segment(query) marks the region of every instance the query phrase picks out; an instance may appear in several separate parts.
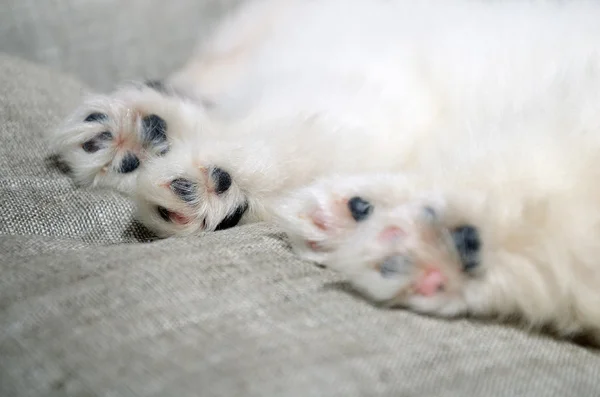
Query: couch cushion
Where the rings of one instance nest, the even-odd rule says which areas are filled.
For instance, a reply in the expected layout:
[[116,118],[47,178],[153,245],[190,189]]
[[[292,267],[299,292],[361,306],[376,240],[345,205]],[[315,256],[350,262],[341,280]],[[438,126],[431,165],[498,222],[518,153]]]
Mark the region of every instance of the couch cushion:
[[153,0],[2,0],[0,16],[0,50],[50,66],[56,70],[71,73],[81,78],[96,89],[111,90],[116,82],[143,77],[161,78],[182,65],[189,57],[197,43],[198,37],[209,30],[223,13],[242,0],[179,0],[173,1]]
[[76,189],[50,159],[42,137],[77,101],[85,87],[73,80],[7,57],[0,57],[0,198],[2,205],[0,228],[0,396],[88,396],[344,396],[600,396],[600,355],[593,350],[504,326],[464,320],[445,321],[408,313],[377,309],[355,295],[335,275],[298,260],[290,252],[286,237],[276,228],[263,224],[240,227],[195,238],[176,238],[158,241],[131,220],[132,208],[128,199],[107,190]]

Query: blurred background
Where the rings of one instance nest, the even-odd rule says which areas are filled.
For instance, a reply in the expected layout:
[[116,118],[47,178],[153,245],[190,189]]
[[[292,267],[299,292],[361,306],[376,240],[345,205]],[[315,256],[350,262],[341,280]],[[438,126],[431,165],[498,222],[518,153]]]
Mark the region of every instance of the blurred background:
[[209,31],[224,12],[243,0],[0,0],[0,51],[47,66],[57,71],[76,76],[96,90],[110,91],[116,83],[129,79],[163,77],[186,61],[196,46],[199,37]]

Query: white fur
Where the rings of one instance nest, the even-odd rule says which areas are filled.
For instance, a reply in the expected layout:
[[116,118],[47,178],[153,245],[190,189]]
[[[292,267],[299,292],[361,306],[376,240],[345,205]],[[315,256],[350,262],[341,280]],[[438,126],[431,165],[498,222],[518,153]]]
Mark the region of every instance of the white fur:
[[[126,109],[149,108],[167,121],[171,150],[163,157],[145,156],[135,182],[99,176],[98,170],[114,157],[102,151],[92,163],[76,147],[97,130],[78,121],[97,106],[87,102],[61,133],[60,147],[74,169],[79,183],[128,187],[140,205],[140,219],[163,236],[194,233],[215,229],[219,221],[246,202],[249,208],[242,221],[276,220],[288,231],[296,251],[305,258],[322,262],[348,275],[351,281],[373,299],[436,314],[521,315],[532,325],[551,323],[563,334],[591,330],[600,336],[600,238],[600,95],[600,5],[591,1],[555,2],[479,2],[464,0],[314,0],[268,0],[251,2],[230,16],[200,50],[200,54],[169,79],[177,94],[167,96],[145,88],[131,88],[136,96],[122,103],[123,92],[102,99],[100,105],[110,116],[113,130],[136,131]],[[445,291],[424,298],[409,289],[419,267],[396,279],[382,278],[377,264],[394,254],[434,259],[448,279]],[[475,225],[483,238],[482,263],[474,276],[462,274],[443,231],[463,223]],[[354,195],[370,198],[376,210],[365,222],[354,223],[343,205]],[[195,202],[185,204],[168,187],[169,181],[182,176],[200,185]],[[215,167],[226,169],[234,182],[222,196],[211,193],[213,183],[206,172]],[[430,204],[442,214],[439,227],[424,224],[418,209]],[[407,231],[406,239],[381,242],[381,232],[392,225]],[[155,212],[158,205],[185,217],[186,223],[166,222]],[[433,229],[439,240],[422,237]],[[319,242],[317,251],[307,241]]]

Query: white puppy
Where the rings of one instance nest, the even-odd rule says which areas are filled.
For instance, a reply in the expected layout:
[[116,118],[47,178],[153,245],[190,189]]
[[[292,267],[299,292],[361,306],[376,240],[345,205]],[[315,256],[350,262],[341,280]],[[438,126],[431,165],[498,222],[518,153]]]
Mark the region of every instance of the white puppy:
[[161,236],[192,234],[234,226],[240,222],[275,220],[287,230],[297,254],[347,274],[351,282],[373,300],[440,315],[520,315],[532,326],[550,324],[563,335],[589,331],[600,337],[600,185],[596,185],[600,170],[600,7],[594,2],[476,2],[465,0],[414,1],[410,0],[271,0],[249,2],[225,20],[195,58],[164,82],[126,86],[111,96],[90,98],[58,132],[57,149],[71,166],[75,179],[82,185],[112,186],[133,195],[138,203],[140,219]]

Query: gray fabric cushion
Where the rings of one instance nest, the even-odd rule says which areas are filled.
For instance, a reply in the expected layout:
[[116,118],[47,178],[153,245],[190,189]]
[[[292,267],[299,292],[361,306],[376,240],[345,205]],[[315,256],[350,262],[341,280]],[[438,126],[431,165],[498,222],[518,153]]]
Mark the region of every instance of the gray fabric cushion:
[[196,45],[199,35],[209,30],[223,12],[241,0],[74,0],[0,0],[0,51],[9,53],[50,66],[55,70],[72,73],[96,89],[109,90],[114,84],[123,80],[143,77],[162,78],[186,61]]
[[261,223],[198,237],[150,241],[152,236],[131,221],[132,205],[118,194],[104,190],[76,189],[50,160],[41,136],[75,104],[85,88],[77,82],[10,58],[0,58],[0,195],[2,206],[0,229],[0,396],[160,396],[171,397],[204,396],[419,396],[545,396],[600,396],[600,355],[592,350],[504,326],[465,320],[445,321],[399,311],[378,310],[355,295],[334,274],[298,260],[290,253],[286,238],[275,228]]

